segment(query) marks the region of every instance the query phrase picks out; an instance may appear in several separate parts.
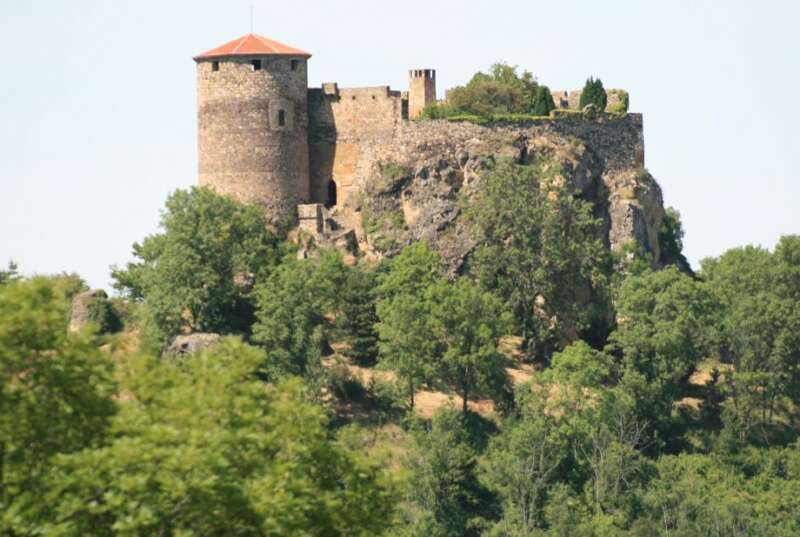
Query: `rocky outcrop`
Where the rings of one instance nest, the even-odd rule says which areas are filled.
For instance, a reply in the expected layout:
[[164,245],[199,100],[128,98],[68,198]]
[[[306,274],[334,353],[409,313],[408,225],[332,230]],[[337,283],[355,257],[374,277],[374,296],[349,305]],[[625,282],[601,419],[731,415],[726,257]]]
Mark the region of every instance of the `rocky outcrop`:
[[463,218],[463,210],[480,189],[481,174],[493,160],[507,156],[521,163],[528,163],[542,155],[560,169],[560,176],[585,199],[592,201],[605,224],[605,240],[610,249],[618,250],[633,240],[651,254],[655,264],[661,262],[658,235],[664,212],[660,187],[643,166],[644,153],[641,116],[633,114],[621,118],[602,117],[595,120],[564,120],[488,126],[440,121],[412,122],[393,151],[374,164],[372,173],[361,181],[359,195],[349,197],[345,208],[357,233],[361,250],[373,257],[392,255],[413,241],[425,240],[442,253],[452,273],[457,273],[476,244]]
[[173,338],[166,350],[166,354],[179,355],[184,355],[194,353],[203,350],[212,346],[219,342],[221,338],[220,334],[212,333],[192,333],[194,334],[179,335]]
[[108,303],[108,297],[105,291],[101,289],[96,289],[77,294],[73,297],[70,321],[68,328],[69,332],[79,332],[90,323],[99,321],[93,317],[96,317],[96,311],[102,309],[97,307],[97,303]]

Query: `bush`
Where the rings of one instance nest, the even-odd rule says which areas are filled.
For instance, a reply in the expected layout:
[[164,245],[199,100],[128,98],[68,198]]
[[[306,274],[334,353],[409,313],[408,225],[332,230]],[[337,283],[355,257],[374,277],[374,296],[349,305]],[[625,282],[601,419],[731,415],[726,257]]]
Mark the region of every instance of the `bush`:
[[609,96],[616,96],[618,101],[609,106],[608,112],[616,114],[625,114],[629,109],[629,95],[627,91],[619,89],[612,89],[607,92]]

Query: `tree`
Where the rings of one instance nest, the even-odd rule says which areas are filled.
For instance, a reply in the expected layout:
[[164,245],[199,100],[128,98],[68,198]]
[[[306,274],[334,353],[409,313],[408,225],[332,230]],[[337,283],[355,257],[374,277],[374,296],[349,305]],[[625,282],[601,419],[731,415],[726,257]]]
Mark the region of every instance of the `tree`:
[[533,535],[545,525],[542,510],[549,488],[555,484],[559,477],[559,468],[568,460],[570,449],[569,433],[560,419],[546,408],[546,400],[532,390],[521,390],[523,395],[515,416],[504,423],[501,432],[492,439],[482,465],[481,479],[499,497],[503,510],[503,517],[496,527],[500,534],[524,537]]
[[380,340],[380,356],[379,365],[395,372],[405,388],[409,401],[410,410],[413,410],[415,405],[415,393],[426,378],[432,378],[435,374],[437,351],[437,343],[431,327],[430,306],[424,299],[410,294],[400,294],[382,304],[380,321],[378,325]]
[[449,409],[442,409],[434,417],[430,424],[412,430],[410,446],[403,465],[409,470],[407,495],[411,508],[407,515],[407,535],[415,537],[477,537],[485,524],[485,520],[493,515],[493,500],[491,494],[478,480],[478,458],[485,445],[486,427],[475,414],[464,415]]
[[0,285],[4,284],[19,278],[18,269],[18,265],[13,261],[9,261],[7,270],[0,270]]
[[255,292],[257,301],[256,322],[253,327],[253,340],[266,350],[267,359],[263,365],[263,372],[270,378],[276,379],[286,375],[303,375],[318,370],[316,362],[320,356],[330,330],[330,324],[325,315],[335,313],[340,304],[339,291],[344,287],[348,272],[339,253],[330,251],[322,254],[318,262],[311,260],[287,260],[281,265],[262,283],[258,285]]
[[669,419],[673,401],[695,369],[696,365],[709,351],[710,326],[713,322],[716,303],[711,294],[696,281],[672,267],[657,271],[649,271],[637,276],[630,276],[622,283],[616,303],[618,323],[616,330],[610,335],[609,352],[621,356],[623,376],[628,378],[626,385],[638,393],[636,399],[640,407],[640,418],[657,425]]
[[376,281],[375,274],[362,267],[355,267],[348,270],[341,298],[341,309],[336,320],[336,329],[346,346],[341,353],[364,364],[371,365],[375,362],[378,352],[378,336],[375,326],[378,322],[375,293]]
[[491,66],[488,74],[480,72],[476,73],[467,85],[453,88],[448,92],[448,106],[457,113],[472,114],[487,117],[497,114],[522,113],[530,113],[533,108],[536,98],[538,85],[532,74],[526,71],[519,75],[516,67],[503,63],[496,63]]
[[683,254],[683,242],[684,232],[681,220],[680,213],[672,207],[667,207],[659,232],[659,243],[662,261],[667,264],[674,264],[683,271],[692,274],[688,261]]
[[16,281],[0,286],[0,530],[14,534],[27,534],[37,528],[36,520],[48,506],[41,498],[47,489],[46,479],[57,456],[100,445],[107,437],[110,421],[117,408],[112,396],[117,392],[113,377],[113,361],[93,344],[88,335],[67,335],[67,322],[70,303],[58,281],[41,276],[27,280]]
[[460,278],[454,284],[443,280],[429,288],[425,298],[430,304],[430,317],[431,329],[439,347],[439,358],[436,370],[436,378],[461,396],[462,410],[466,415],[468,399],[472,396],[483,392],[495,396],[503,393],[507,380],[504,368],[504,357],[498,350],[499,339],[505,334],[510,320],[497,297],[481,289],[466,278]]
[[591,104],[597,107],[598,111],[602,112],[605,111],[607,103],[607,95],[601,80],[589,77],[586,82],[582,91],[579,103],[579,107],[581,110],[588,105]]
[[379,285],[376,292],[380,298],[377,307],[379,319],[378,329],[379,333],[380,365],[395,372],[405,387],[411,410],[415,404],[415,393],[425,380],[434,377],[438,350],[437,342],[431,326],[430,304],[425,298],[427,290],[441,279],[443,263],[440,254],[432,250],[424,240],[403,248],[401,253],[384,266],[378,276]]
[[640,534],[664,536],[679,535],[724,535],[789,537],[800,533],[800,508],[795,495],[800,485],[800,477],[796,445],[786,449],[760,450],[749,453],[745,460],[737,461],[710,455],[686,453],[662,457],[657,464],[657,473],[642,494],[641,517],[653,521],[651,526],[655,531]]
[[774,422],[776,408],[782,397],[788,397],[794,401],[800,401],[800,307],[797,299],[800,294],[799,264],[796,255],[798,238],[784,236],[773,254],[761,248],[751,247],[732,249],[716,259],[703,259],[701,276],[709,290],[722,305],[719,330],[715,332],[715,346],[720,359],[732,366],[732,371],[725,376],[724,386],[730,397],[731,411],[722,414],[729,417],[727,426],[735,426],[741,442],[755,440],[754,434],[758,433],[760,441],[769,441],[769,428]]
[[530,111],[531,114],[537,116],[548,116],[552,110],[556,108],[550,89],[547,86],[539,85],[537,89],[533,105]]
[[168,337],[183,330],[226,333],[248,333],[253,320],[254,301],[251,293],[253,285],[267,277],[282,255],[278,237],[268,230],[262,208],[242,204],[204,188],[193,188],[187,191],[175,191],[168,199],[160,224],[163,232],[145,238],[143,242],[134,244],[133,252],[138,261],[129,263],[125,269],[113,269],[112,274],[116,288],[128,296],[145,304],[145,312],[153,339],[161,343]]
[[109,444],[58,458],[46,502],[53,504],[53,513],[43,526],[45,533],[79,535],[306,535],[310,536],[381,535],[391,522],[395,500],[392,486],[376,465],[332,441],[326,428],[327,422],[323,408],[309,403],[302,384],[297,379],[268,389],[252,374],[264,359],[262,352],[230,337],[212,349],[191,355],[180,363],[143,357],[132,362],[130,377],[124,379],[130,394],[114,424],[115,436]]
[[608,310],[603,298],[610,268],[610,257],[601,239],[601,222],[592,214],[592,205],[580,199],[554,178],[555,170],[544,161],[531,165],[518,165],[508,159],[502,159],[482,176],[481,190],[468,214],[475,225],[480,242],[472,261],[472,269],[484,287],[496,293],[512,310],[518,332],[523,336],[524,346],[528,353],[545,359],[566,340],[568,333],[587,329]]
[[377,294],[382,301],[388,302],[398,295],[405,294],[421,298],[428,287],[435,283],[442,277],[443,267],[443,262],[440,254],[432,249],[426,241],[419,241],[403,249],[400,254],[383,265],[378,275],[378,283]]
[[618,379],[617,365],[612,357],[605,353],[594,349],[583,341],[578,341],[566,347],[563,351],[554,354],[552,359],[551,366],[546,373],[547,380],[559,385],[570,385],[582,388],[590,388],[597,389],[615,383]]

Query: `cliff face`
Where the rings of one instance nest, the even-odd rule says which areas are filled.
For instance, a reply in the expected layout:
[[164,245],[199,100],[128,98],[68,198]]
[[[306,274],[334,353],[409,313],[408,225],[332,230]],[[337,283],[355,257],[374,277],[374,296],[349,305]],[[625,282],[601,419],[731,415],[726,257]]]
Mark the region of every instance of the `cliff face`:
[[358,195],[349,196],[339,216],[356,228],[360,248],[369,256],[379,257],[392,254],[413,241],[425,240],[442,253],[452,272],[457,272],[476,244],[461,216],[463,208],[480,188],[480,173],[494,160],[505,156],[525,164],[540,155],[548,157],[561,168],[563,179],[594,204],[598,215],[605,223],[605,240],[610,249],[616,250],[635,240],[660,264],[658,233],[664,214],[660,186],[643,168],[644,154],[641,115],[630,114],[620,119],[538,121],[520,124],[486,126],[442,121],[421,121],[409,123],[392,146],[370,151],[374,158],[370,169],[357,180]]

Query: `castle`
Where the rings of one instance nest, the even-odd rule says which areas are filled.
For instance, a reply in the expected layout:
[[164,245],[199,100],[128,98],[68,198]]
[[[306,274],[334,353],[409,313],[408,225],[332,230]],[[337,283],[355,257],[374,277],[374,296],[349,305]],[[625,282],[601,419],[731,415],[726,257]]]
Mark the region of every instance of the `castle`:
[[[409,88],[407,92],[394,91],[388,86],[341,88],[335,83],[325,83],[319,88],[308,88],[308,52],[251,33],[194,57],[197,67],[198,136],[199,148],[199,183],[238,200],[262,205],[271,221],[294,219],[298,204],[316,204],[329,208],[344,208],[348,198],[366,179],[375,163],[386,158],[414,128],[414,121],[426,106],[436,101],[436,72],[432,69],[414,69],[409,72]],[[581,92],[554,91],[553,95],[558,107],[576,108]],[[308,209],[301,207],[301,220]]]
[[327,207],[343,205],[353,187],[365,145],[394,138],[408,120],[419,116],[425,106],[436,101],[435,71],[430,69],[411,70],[408,92],[393,91],[387,86],[340,89],[336,83],[323,84],[321,88],[308,88],[307,64],[311,54],[251,33],[195,57],[197,72],[199,184],[244,202],[256,203],[264,207],[271,220],[278,221],[294,216],[295,206],[305,203],[321,204]]

